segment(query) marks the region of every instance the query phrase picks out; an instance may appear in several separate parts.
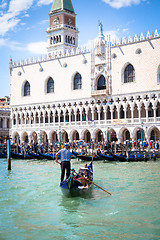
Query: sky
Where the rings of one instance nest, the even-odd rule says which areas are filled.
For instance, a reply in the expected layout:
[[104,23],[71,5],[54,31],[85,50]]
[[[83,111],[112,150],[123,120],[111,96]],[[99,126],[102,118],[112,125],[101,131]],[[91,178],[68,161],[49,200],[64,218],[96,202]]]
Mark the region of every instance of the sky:
[[[13,61],[19,61],[31,57],[40,56],[46,53],[47,34],[46,31],[49,26],[49,13],[52,6],[53,0],[0,0],[0,98],[6,96],[10,96],[10,80],[9,61],[11,57]],[[156,28],[159,32],[160,26],[160,0],[71,0],[76,14],[76,25],[80,32],[79,35],[79,47],[88,44],[90,40],[97,38],[99,30],[98,23],[102,21],[104,34],[106,35],[110,34],[112,38],[133,37],[136,33],[138,36],[143,32],[145,35],[149,30],[151,34]]]

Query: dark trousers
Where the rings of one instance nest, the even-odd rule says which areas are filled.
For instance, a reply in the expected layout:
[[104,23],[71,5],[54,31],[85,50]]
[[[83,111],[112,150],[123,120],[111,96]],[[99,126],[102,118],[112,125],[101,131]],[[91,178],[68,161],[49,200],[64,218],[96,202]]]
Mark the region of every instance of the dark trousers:
[[65,171],[66,168],[66,177],[67,179],[70,175],[70,162],[68,161],[64,161],[62,162],[61,163],[61,183],[64,179]]

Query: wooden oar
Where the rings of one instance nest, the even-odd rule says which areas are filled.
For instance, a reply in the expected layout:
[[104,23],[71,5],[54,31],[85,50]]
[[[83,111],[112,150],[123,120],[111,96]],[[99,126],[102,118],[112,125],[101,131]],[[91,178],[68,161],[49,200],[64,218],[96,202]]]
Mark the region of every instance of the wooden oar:
[[[102,190],[110,195],[113,195],[111,193],[99,186],[92,181],[91,181],[87,178],[78,173],[74,170],[73,170],[76,174],[88,181]],[[57,163],[61,165],[60,162],[56,161]]]
[[88,181],[96,186],[110,195],[112,195],[112,194],[101,187],[96,184],[92,181],[91,181],[87,178],[78,173],[74,170],[75,173],[81,177]]

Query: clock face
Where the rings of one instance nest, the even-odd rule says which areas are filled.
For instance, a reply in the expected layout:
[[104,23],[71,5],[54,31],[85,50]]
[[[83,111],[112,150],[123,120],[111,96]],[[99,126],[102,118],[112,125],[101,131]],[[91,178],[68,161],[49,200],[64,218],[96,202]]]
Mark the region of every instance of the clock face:
[[59,17],[56,17],[53,22],[55,23],[53,24],[59,24]]
[[69,25],[73,22],[72,21],[71,19],[68,19],[68,23]]

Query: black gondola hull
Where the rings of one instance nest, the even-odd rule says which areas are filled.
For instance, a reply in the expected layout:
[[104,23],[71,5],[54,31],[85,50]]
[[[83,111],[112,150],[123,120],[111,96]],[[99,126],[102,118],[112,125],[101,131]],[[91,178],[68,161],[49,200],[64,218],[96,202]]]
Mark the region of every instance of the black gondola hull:
[[91,160],[96,161],[101,161],[104,159],[102,157],[98,156],[93,156],[95,157],[83,155],[77,155],[77,159],[78,158],[84,161],[93,161]]
[[[69,178],[65,180],[60,183],[61,190],[64,196],[65,195],[67,197],[76,197],[85,195],[91,192],[92,183],[93,179],[93,173],[92,162],[86,167],[88,168],[82,168],[78,171],[86,172],[85,171],[87,170],[87,179],[90,180],[86,182],[88,182],[88,186],[86,187],[81,183],[84,183],[79,180],[81,179],[76,178],[73,174],[72,172],[69,177]],[[77,174],[77,177],[80,176],[82,177],[82,175],[78,175],[81,173],[79,172],[79,174]],[[84,180],[84,177],[83,178]]]

